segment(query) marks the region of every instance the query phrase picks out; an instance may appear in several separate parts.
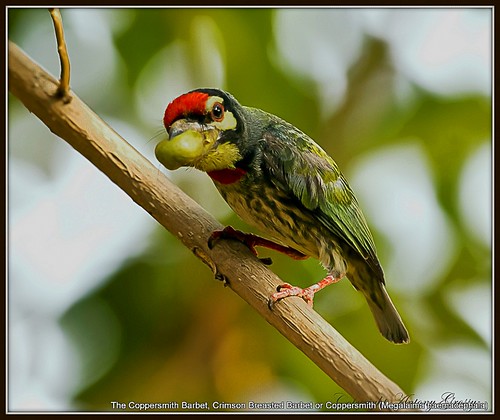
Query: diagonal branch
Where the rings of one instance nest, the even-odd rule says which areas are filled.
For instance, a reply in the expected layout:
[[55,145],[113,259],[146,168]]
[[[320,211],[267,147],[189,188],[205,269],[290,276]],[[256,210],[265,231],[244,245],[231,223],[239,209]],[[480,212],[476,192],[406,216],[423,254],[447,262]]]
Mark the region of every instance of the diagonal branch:
[[400,401],[406,394],[369,362],[334,329],[301,299],[287,299],[274,306],[273,310],[268,309],[268,297],[282,281],[262,264],[245,246],[237,242],[221,241],[211,251],[206,244],[212,231],[223,228],[214,218],[172,183],[151,163],[115,132],[73,93],[73,100],[67,104],[56,96],[58,82],[35,63],[13,43],[9,41],[8,69],[9,90],[54,133],[66,141],[104,173],[139,205],[175,236],[218,275],[227,279],[230,288],[254,308],[262,316],[357,401]]

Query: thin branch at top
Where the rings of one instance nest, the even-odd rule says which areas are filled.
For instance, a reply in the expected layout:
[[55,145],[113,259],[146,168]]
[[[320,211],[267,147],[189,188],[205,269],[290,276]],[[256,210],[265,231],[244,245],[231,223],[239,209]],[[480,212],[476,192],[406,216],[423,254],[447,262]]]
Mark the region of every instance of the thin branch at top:
[[58,47],[58,52],[60,60],[61,69],[60,78],[60,82],[56,92],[63,100],[66,104],[71,101],[71,97],[69,93],[70,77],[70,62],[65,40],[62,18],[61,14],[58,8],[50,8],[49,11],[53,21]]

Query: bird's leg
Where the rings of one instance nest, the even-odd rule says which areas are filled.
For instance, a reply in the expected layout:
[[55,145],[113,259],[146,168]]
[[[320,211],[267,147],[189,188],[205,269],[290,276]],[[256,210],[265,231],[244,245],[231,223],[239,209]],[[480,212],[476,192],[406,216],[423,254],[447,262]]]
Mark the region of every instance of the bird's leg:
[[[209,248],[212,249],[218,239],[235,239],[245,244],[256,257],[258,255],[255,249],[256,246],[265,247],[282,253],[294,259],[299,260],[307,259],[308,256],[292,248],[281,245],[269,240],[253,234],[245,233],[235,229],[230,226],[226,226],[223,230],[213,232],[209,239],[208,244]],[[261,259],[265,263],[270,264],[271,260],[269,257],[265,259]]]
[[336,276],[332,274],[328,274],[325,278],[318,282],[304,289],[290,285],[289,283],[285,283],[277,287],[277,292],[271,295],[269,302],[270,307],[279,300],[292,296],[300,297],[305,300],[308,305],[312,307],[315,293],[316,293],[329,285],[339,282],[344,275]]

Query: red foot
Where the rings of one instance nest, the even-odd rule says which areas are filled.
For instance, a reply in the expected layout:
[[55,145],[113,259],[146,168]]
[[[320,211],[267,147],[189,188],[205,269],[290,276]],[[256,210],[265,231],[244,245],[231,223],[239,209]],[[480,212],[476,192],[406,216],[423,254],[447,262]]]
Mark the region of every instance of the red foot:
[[246,233],[236,230],[229,225],[220,231],[214,231],[210,237],[208,243],[209,248],[212,249],[218,239],[235,239],[245,244],[256,257],[258,255],[255,249],[256,246],[265,247],[282,253],[294,259],[299,260],[307,259],[308,256],[290,247],[286,247],[256,235]]
[[292,296],[300,297],[305,300],[308,305],[312,307],[313,305],[314,294],[331,284],[337,283],[344,276],[335,277],[330,274],[319,282],[310,286],[310,287],[303,289],[302,288],[293,286],[287,283],[279,286],[277,292],[271,295],[269,303],[270,307],[279,300]]

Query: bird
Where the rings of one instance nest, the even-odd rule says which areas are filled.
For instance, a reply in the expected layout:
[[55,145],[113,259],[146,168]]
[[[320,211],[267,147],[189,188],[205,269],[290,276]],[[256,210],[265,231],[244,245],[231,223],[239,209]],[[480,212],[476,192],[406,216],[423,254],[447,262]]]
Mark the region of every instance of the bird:
[[409,334],[385,287],[385,276],[377,255],[374,240],[354,193],[335,161],[311,138],[299,129],[279,117],[256,108],[241,105],[229,92],[215,88],[199,88],[180,95],[168,104],[163,115],[163,124],[168,135],[155,146],[155,154],[160,163],[170,170],[186,167],[192,167],[207,173],[226,202],[243,221],[256,228],[270,239],[236,230],[229,226],[212,234],[209,241],[210,248],[221,238],[235,238],[245,243],[256,256],[255,246],[271,248],[298,260],[311,257],[320,261],[328,273],[322,280],[306,288],[295,287],[288,283],[279,286],[276,292],[270,295],[270,303],[275,304],[280,300],[294,296],[300,297],[312,306],[315,293],[347,277],[356,290],[360,291],[366,300],[381,334],[388,340],[396,344],[409,343]]

